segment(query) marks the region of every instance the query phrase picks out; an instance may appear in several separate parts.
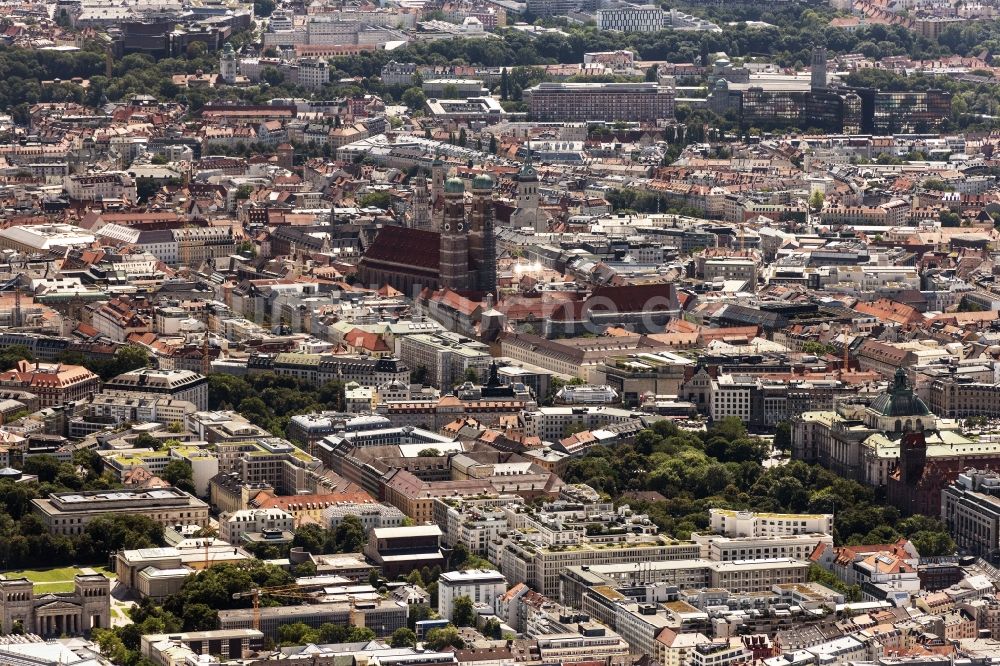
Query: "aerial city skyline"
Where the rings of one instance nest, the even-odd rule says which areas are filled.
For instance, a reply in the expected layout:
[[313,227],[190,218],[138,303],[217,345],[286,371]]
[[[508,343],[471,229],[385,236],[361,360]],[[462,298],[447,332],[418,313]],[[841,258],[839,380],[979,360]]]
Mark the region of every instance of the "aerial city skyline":
[[1000,659],[1000,109],[1000,5],[994,0],[723,0],[645,4],[627,0],[65,0],[0,3],[0,610],[0,666],[989,666]]

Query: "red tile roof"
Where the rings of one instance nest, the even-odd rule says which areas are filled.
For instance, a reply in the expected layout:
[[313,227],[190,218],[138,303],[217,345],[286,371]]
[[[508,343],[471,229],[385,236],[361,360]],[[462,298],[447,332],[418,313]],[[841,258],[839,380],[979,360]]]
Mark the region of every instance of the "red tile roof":
[[365,259],[369,261],[377,261],[438,271],[440,266],[440,237],[438,233],[387,225],[381,229],[377,237],[365,254]]

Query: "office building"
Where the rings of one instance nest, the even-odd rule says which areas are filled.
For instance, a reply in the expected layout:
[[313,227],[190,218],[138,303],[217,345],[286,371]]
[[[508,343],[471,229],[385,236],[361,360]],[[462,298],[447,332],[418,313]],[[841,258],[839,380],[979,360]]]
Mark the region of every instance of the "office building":
[[765,559],[719,562],[701,559],[656,560],[630,563],[622,562],[567,566],[561,575],[560,594],[563,603],[587,609],[585,597],[589,589],[608,587],[614,589],[640,585],[663,585],[685,590],[696,590],[704,588],[716,588],[739,594],[770,592],[775,585],[802,584],[808,582],[809,561],[784,558],[769,558]]
[[508,580],[525,582],[540,593],[553,598],[558,597],[560,592],[560,573],[567,567],[593,566],[603,564],[626,564],[633,565],[643,562],[653,562],[696,558],[699,550],[697,545],[692,543],[671,543],[661,537],[653,537],[630,543],[597,544],[584,541],[570,545],[537,546],[512,534],[504,539],[499,549],[499,562],[501,571]]
[[445,562],[440,547],[441,530],[435,525],[423,525],[389,528],[380,528],[372,529],[364,551],[365,555],[382,569],[383,575],[393,580],[398,575],[407,575],[415,569],[426,567],[442,566]]
[[657,5],[636,5],[624,4],[620,6],[597,10],[597,29],[624,32],[658,32],[664,29],[668,21],[669,14]]
[[[374,631],[377,636],[389,636],[398,628],[407,626],[408,607],[405,603],[391,600],[363,601],[344,601],[295,606],[261,607],[260,612],[260,630],[266,638],[277,639],[280,626],[301,622],[316,629],[324,624],[333,624],[341,626],[364,626]],[[242,629],[252,629],[254,622],[254,609],[239,609],[219,611],[219,626],[221,630]]]
[[145,634],[141,637],[140,652],[145,658],[159,664],[193,664],[204,663],[204,658],[209,656],[236,659],[240,659],[246,651],[259,650],[264,647],[263,633],[253,629],[230,629],[162,634]]
[[715,641],[698,645],[689,654],[689,666],[727,666],[746,663],[752,660],[752,654],[740,638],[736,637],[728,639]]
[[118,451],[102,452],[105,469],[115,475],[122,482],[141,467],[152,475],[159,475],[172,460],[185,460],[191,464],[192,478],[196,493],[200,496],[209,496],[209,480],[219,472],[219,461],[214,451],[193,446],[182,445],[163,450],[134,449]]
[[488,345],[476,341],[456,333],[440,332],[441,333],[408,335],[400,340],[400,358],[407,366],[416,370],[423,369],[425,373],[424,383],[448,389],[464,382],[468,374],[474,373],[480,381],[485,378],[492,359]]
[[875,97],[873,127],[875,132],[885,135],[903,133],[924,133],[937,131],[943,122],[951,116],[951,93],[940,89],[914,92],[878,92]]
[[266,530],[282,532],[292,532],[295,527],[295,520],[289,513],[277,508],[259,509],[243,510],[230,513],[224,513],[219,516],[219,537],[232,545],[243,545],[245,535],[262,533]]
[[367,534],[373,529],[399,527],[404,524],[406,517],[398,508],[389,504],[372,502],[342,502],[323,510],[323,525],[331,530],[335,530],[342,521],[349,515],[359,519]]
[[67,194],[70,198],[80,201],[98,201],[106,199],[122,199],[132,203],[137,199],[135,181],[127,174],[123,172],[107,172],[98,174],[76,174],[65,177],[64,187]]
[[565,385],[556,393],[555,402],[562,404],[583,405],[590,405],[613,404],[619,402],[619,395],[615,389],[607,385]]
[[304,414],[292,416],[286,429],[287,438],[311,450],[312,446],[324,438],[337,433],[353,433],[360,430],[367,430],[390,426],[391,422],[387,418],[368,415],[358,416],[350,414],[331,412]]
[[295,353],[259,354],[250,358],[245,367],[245,371],[250,373],[267,372],[285,376],[290,376],[320,385],[334,381],[355,382],[362,386],[378,386],[394,382],[409,382],[410,370],[405,364],[394,358],[375,358],[347,355]]
[[491,544],[499,540],[500,536],[506,532],[509,526],[507,512],[503,509],[509,505],[522,505],[525,501],[518,495],[509,494],[483,498],[475,497],[438,497],[433,502],[433,520],[443,531],[443,543],[451,548],[460,542],[472,553],[484,557],[489,556]]
[[550,83],[544,82],[524,91],[524,98],[528,105],[530,117],[538,121],[579,121],[634,122],[654,123],[658,120],[673,120],[675,93],[673,88],[655,83]]
[[1000,383],[975,381],[970,378],[945,377],[932,381],[929,393],[929,407],[933,413],[945,418],[963,419],[970,417],[981,417],[995,418],[1000,415]]
[[490,570],[466,570],[464,571],[451,571],[442,573],[438,581],[438,613],[442,618],[453,619],[454,606],[456,599],[463,596],[468,597],[474,605],[485,604],[490,610],[494,610],[496,599],[506,592],[508,585],[507,580],[498,571]]
[[833,546],[833,537],[828,534],[809,534],[731,537],[709,534],[692,533],[692,540],[699,544],[701,558],[719,561],[756,560],[774,558],[784,558],[804,560],[809,558],[819,545]]
[[143,368],[124,373],[109,380],[104,386],[104,393],[117,395],[169,397],[173,399],[191,402],[200,410],[208,409],[208,379],[204,375],[188,370],[161,370],[150,368]]
[[761,513],[712,508],[710,512],[710,524],[712,532],[728,537],[771,537],[788,535],[819,534],[833,534],[833,516],[829,514],[795,514]]
[[219,539],[209,538],[183,539],[175,546],[118,551],[114,557],[115,574],[121,586],[137,594],[140,598],[163,599],[177,593],[193,573],[211,566],[225,563],[241,566],[253,557],[244,550]]
[[1000,561],[1000,476],[994,471],[969,469],[958,475],[957,479],[942,490],[941,507],[941,517],[961,552],[982,557],[994,563]]
[[528,13],[539,17],[543,17],[563,15],[576,11],[583,10],[593,10],[595,4],[594,0],[528,0],[526,4]]

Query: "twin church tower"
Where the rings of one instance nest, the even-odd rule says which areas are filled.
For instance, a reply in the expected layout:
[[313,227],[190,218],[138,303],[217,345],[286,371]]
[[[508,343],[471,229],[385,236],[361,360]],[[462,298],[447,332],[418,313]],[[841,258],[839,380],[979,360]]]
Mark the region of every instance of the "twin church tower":
[[495,293],[497,288],[497,259],[495,229],[496,207],[493,197],[494,181],[488,174],[478,174],[471,182],[471,204],[467,206],[466,183],[459,177],[445,178],[445,167],[436,158],[431,169],[432,186],[429,192],[426,176],[414,176],[411,214],[405,227],[386,226],[382,228],[358,265],[360,280],[370,285],[388,284],[406,293],[423,288],[447,288],[460,292]]

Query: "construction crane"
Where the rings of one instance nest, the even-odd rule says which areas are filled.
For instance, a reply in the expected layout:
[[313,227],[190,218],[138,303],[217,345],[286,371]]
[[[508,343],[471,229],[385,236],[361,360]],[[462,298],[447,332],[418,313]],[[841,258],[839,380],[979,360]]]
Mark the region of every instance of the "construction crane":
[[191,264],[191,250],[190,239],[187,233],[191,226],[189,221],[185,220],[182,226],[181,240],[178,244],[178,249],[179,265],[187,268],[190,274],[193,270]]
[[843,345],[843,356],[841,372],[841,378],[843,379],[849,371],[850,363],[850,347],[848,335],[849,331],[849,327],[845,325],[842,327]]
[[209,351],[210,321],[209,319],[210,313],[209,305],[206,299],[203,313],[205,330],[202,345],[201,374],[207,376],[211,368],[211,363]]
[[253,613],[253,629],[260,631],[261,623],[260,602],[261,596],[269,596],[277,598],[302,600],[312,602],[316,602],[316,596],[302,591],[298,585],[287,585],[261,588],[253,588],[245,592],[235,592],[232,596],[233,600],[248,598],[252,599]]
[[2,293],[13,290],[15,299],[15,304],[13,314],[12,327],[17,328],[23,326],[23,322],[21,300],[21,286],[20,282],[21,274],[19,274],[0,285],[0,293]]

